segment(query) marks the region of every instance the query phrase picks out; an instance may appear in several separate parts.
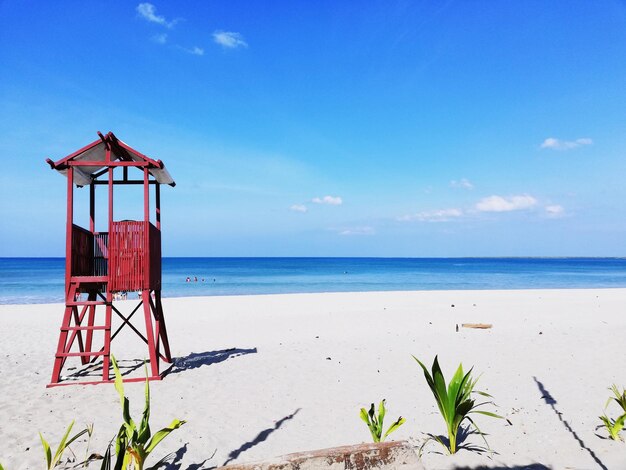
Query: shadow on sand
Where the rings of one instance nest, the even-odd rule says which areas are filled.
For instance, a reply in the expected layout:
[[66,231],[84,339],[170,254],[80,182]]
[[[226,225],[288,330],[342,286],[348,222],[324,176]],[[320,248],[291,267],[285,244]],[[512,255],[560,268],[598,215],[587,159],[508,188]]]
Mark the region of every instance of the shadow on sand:
[[[187,451],[187,447],[189,443],[185,443],[182,447],[179,448],[176,452],[169,455],[166,459],[160,466],[156,467],[152,467],[153,469],[157,468],[167,470],[181,470],[182,466],[182,461],[183,457]],[[184,468],[187,470],[203,470],[206,463],[207,462],[212,459],[215,453],[200,463],[194,464],[189,464]],[[207,470],[212,467],[206,467]]]
[[291,414],[284,417],[278,421],[275,422],[274,426],[262,430],[254,439],[243,444],[237,449],[230,452],[227,460],[223,464],[224,466],[236,459],[244,452],[266,440],[271,434],[277,430],[286,422],[294,418],[295,415],[302,409],[298,408]]
[[546,404],[550,406],[567,431],[572,435],[582,449],[586,451],[601,469],[608,470],[608,469],[592,450],[584,442],[572,428],[568,421],[564,419],[562,414],[556,407],[557,402],[556,400],[545,387],[543,383],[536,378],[538,377],[533,377],[534,380],[542,396],[541,397],[545,402]]
[[[100,359],[82,366],[74,367],[68,367],[68,372],[62,379],[67,382],[79,380],[90,379],[97,381],[102,379],[103,361]],[[132,359],[128,360],[122,359],[117,360],[121,375],[125,377],[129,376],[134,372],[144,367],[144,364],[149,364],[149,360]],[[114,379],[113,369],[110,365],[109,373],[110,377]]]
[[[460,426],[457,436],[457,452],[463,450],[464,450],[481,454],[485,453],[496,454],[498,453],[483,445],[479,445],[466,442],[469,437],[473,435],[480,436],[480,433],[468,426]],[[422,450],[431,440],[437,446],[437,450],[430,450],[429,453],[440,454],[448,453],[441,444],[443,443],[448,449],[450,443],[448,437],[444,435],[436,435],[428,433],[428,437],[422,446]],[[484,433],[481,438],[488,435]]]
[[210,351],[199,353],[192,353],[183,357],[174,358],[172,367],[168,374],[174,374],[193,369],[199,368],[203,366],[207,366],[225,361],[232,358],[250,354],[257,354],[257,348],[244,349],[238,348],[223,349],[225,350]]

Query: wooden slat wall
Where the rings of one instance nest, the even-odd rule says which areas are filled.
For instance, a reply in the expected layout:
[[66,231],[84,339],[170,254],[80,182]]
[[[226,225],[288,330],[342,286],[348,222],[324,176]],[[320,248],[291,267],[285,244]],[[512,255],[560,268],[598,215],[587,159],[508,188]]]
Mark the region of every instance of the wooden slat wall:
[[[113,222],[108,238],[108,253],[109,285],[111,292],[128,291],[136,291],[144,289],[161,289],[161,233],[152,223],[142,221]],[[148,253],[148,247],[150,260],[147,259]]]
[[145,284],[144,271],[147,242],[146,238],[146,222],[140,221],[125,221],[121,222],[113,222],[109,236],[109,287],[112,292],[142,290]]
[[94,265],[93,276],[106,276],[108,272],[108,232],[101,232],[94,235]]
[[74,224],[72,228],[72,258],[71,276],[88,276],[92,275],[93,267],[93,234],[87,230]]

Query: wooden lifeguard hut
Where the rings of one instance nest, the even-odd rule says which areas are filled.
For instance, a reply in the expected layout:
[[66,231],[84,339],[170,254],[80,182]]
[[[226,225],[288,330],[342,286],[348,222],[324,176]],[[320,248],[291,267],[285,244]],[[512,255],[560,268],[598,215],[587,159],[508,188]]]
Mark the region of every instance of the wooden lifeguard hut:
[[[129,327],[147,344],[149,361],[149,379],[158,380],[162,378],[159,365],[160,360],[170,363],[171,357],[161,300],[161,237],[160,184],[176,185],[162,161],[149,158],[116,138],[110,131],[106,136],[98,132],[99,139],[58,161],[46,160],[50,167],[67,177],[67,216],[65,282],[65,310],[61,326],[50,386],[63,385],[75,383],[92,384],[110,381],[110,364],[111,342],[125,326]],[[143,185],[143,220],[114,220],[114,188],[118,185]],[[102,372],[100,380],[64,380],[62,373],[68,359],[78,358],[83,366],[96,365],[102,357]],[[89,228],[74,224],[74,186],[89,188]],[[96,188],[99,184],[108,188],[108,232],[96,231]],[[134,292],[139,293],[138,304],[130,314],[124,314],[116,306],[113,299]],[[130,322],[132,316],[142,309],[145,329],[137,327]],[[155,208],[154,224],[150,222],[150,186],[154,186]],[[113,313],[122,320],[112,333]],[[145,376],[126,380],[145,380]],[[137,177],[129,177],[129,168]]]

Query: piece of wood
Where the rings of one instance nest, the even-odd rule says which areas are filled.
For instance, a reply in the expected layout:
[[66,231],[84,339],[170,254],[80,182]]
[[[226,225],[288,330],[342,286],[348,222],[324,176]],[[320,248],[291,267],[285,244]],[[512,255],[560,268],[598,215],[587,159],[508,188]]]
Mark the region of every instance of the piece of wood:
[[475,323],[464,323],[461,325],[463,328],[480,329],[488,329],[492,328],[493,324]]
[[363,444],[296,453],[290,454],[262,462],[251,463],[233,464],[218,468],[217,470],[375,470],[423,470],[423,467],[413,447],[407,441],[392,441],[388,442]]

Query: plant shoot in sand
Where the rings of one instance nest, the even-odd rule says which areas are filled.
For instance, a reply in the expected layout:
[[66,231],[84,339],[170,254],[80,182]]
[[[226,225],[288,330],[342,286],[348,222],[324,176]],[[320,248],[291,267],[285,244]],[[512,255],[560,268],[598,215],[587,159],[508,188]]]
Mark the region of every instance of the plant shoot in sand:
[[[624,389],[620,392],[617,386],[614,384],[610,389],[613,393],[614,397],[609,397],[605,405],[605,414],[599,417],[602,421],[604,426],[609,434],[609,437],[614,440],[621,440],[620,432],[626,425],[626,389]],[[607,416],[606,411],[611,401],[615,401],[620,407],[622,411],[620,416],[614,420]]]
[[488,398],[493,398],[488,394],[474,389],[479,378],[473,379],[471,375],[473,367],[465,374],[461,363],[447,387],[436,355],[430,374],[426,367],[420,360],[413,356],[422,368],[427,382],[436,400],[440,412],[446,424],[448,436],[447,445],[440,437],[431,435],[432,439],[436,440],[446,448],[451,455],[457,452],[457,439],[461,425],[466,419],[480,435],[489,449],[489,446],[484,436],[470,415],[475,413],[502,419],[502,417],[494,413],[476,409],[482,406],[494,403],[490,401],[476,403],[471,396],[475,393]]
[[376,414],[374,402],[372,403],[368,413],[365,408],[361,408],[360,413],[361,419],[365,422],[369,429],[374,442],[383,442],[387,436],[396,430],[406,421],[405,418],[399,417],[388,429],[383,436],[383,423],[386,412],[385,405],[386,401],[384,398],[380,403],[378,409],[378,414]]
[[[92,428],[85,428],[73,436],[74,437],[68,438],[74,424],[73,420],[68,427],[57,448],[56,452],[52,456],[52,451],[49,443],[48,443],[40,432],[39,434],[44,451],[46,461],[47,469],[50,470],[60,464],[64,452],[69,446],[74,441],[86,433],[91,437]],[[0,464],[0,470],[2,470],[2,468]]]
[[[147,457],[164,438],[186,422],[174,419],[169,426],[152,435],[149,424],[150,410],[150,401],[149,382],[146,378],[145,389],[145,404],[139,428],[131,417],[129,409],[129,399],[124,395],[123,380],[115,358],[111,354],[111,360],[115,374],[115,388],[119,395],[122,408],[124,421],[115,439],[116,461],[113,470],[143,470]],[[102,469],[110,469],[110,445],[103,461]],[[166,456],[151,468],[159,467],[168,456]]]

